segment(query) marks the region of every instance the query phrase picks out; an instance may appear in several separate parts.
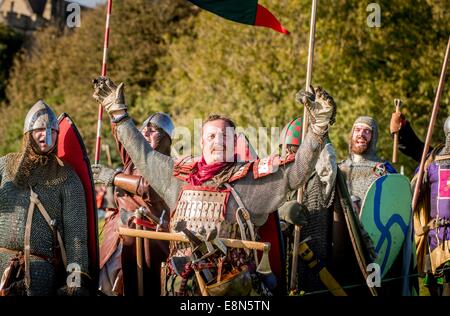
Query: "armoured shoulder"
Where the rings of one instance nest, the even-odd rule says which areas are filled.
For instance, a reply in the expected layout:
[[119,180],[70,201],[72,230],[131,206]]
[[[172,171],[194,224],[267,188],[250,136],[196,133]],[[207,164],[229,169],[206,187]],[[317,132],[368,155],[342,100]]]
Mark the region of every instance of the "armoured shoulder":
[[200,158],[196,157],[188,156],[175,161],[175,163],[173,169],[173,176],[174,176],[183,181],[186,181],[191,172],[193,171],[197,164]]
[[237,165],[232,175],[228,181],[229,182],[233,182],[243,178],[247,175],[253,164],[253,162],[247,162],[245,163],[244,163]]
[[295,155],[291,154],[283,158],[278,155],[274,155],[261,159],[256,160],[253,164],[253,170],[254,178],[257,179],[272,174],[276,172],[280,166],[287,165],[295,161]]

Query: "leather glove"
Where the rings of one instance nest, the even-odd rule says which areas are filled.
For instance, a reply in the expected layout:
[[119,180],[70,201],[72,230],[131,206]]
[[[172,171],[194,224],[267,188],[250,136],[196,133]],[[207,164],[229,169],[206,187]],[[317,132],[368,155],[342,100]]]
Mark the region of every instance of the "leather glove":
[[124,83],[120,83],[118,87],[110,78],[101,76],[93,80],[94,90],[93,96],[96,101],[100,103],[104,107],[108,114],[112,115],[114,112],[122,110],[127,110],[127,107],[125,103],[124,90]]
[[316,135],[323,136],[327,133],[330,126],[334,124],[335,120],[336,112],[336,105],[333,99],[325,90],[320,87],[314,88],[311,86],[310,88],[312,92],[301,90],[296,96],[296,101],[304,105],[309,115],[310,121],[310,128]]
[[392,134],[400,131],[404,123],[405,119],[404,115],[401,113],[393,112],[391,116],[390,125],[390,133]]
[[110,168],[108,168],[100,164],[95,164],[91,166],[94,182],[96,184],[103,184],[106,186],[112,186],[114,181],[115,176],[119,173],[121,172]]
[[278,210],[280,219],[288,223],[295,225],[305,226],[307,223],[307,210],[305,206],[301,204],[294,200],[295,201],[289,201],[283,204]]

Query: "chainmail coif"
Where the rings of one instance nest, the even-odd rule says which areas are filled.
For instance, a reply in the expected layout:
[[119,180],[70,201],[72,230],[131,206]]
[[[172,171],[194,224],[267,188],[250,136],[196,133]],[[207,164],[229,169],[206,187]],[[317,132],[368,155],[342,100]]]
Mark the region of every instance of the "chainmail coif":
[[[378,126],[373,118],[367,116],[363,116],[356,119],[349,137],[349,157],[344,161],[339,164],[339,167],[343,172],[345,174],[350,194],[358,199],[362,202],[370,186],[380,175],[376,171],[376,166],[382,164],[384,161],[377,156]],[[372,130],[372,137],[367,151],[361,155],[353,154],[351,148],[351,140],[356,123],[363,123],[370,126]]]

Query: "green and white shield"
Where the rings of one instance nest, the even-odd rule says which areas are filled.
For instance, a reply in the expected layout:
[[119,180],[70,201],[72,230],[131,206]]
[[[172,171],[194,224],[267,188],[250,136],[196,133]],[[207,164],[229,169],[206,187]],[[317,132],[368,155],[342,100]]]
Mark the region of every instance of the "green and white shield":
[[408,234],[410,228],[411,218],[411,207],[412,197],[410,183],[407,177],[397,174],[388,174],[377,179],[370,187],[366,194],[360,215],[360,219],[365,229],[373,241],[377,255],[375,263],[379,264],[382,278],[388,272],[398,255]]

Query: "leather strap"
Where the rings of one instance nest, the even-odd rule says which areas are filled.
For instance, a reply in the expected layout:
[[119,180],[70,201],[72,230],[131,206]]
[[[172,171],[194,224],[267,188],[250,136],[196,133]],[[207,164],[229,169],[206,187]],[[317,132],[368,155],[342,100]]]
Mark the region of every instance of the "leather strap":
[[446,155],[438,155],[435,157],[435,161],[447,160],[450,159],[450,154]]
[[[241,232],[241,238],[245,240],[246,240],[245,229],[243,229],[243,225],[241,220],[240,218],[241,214],[242,216],[246,222],[247,226],[249,230],[251,239],[252,241],[256,241],[256,237],[254,229],[254,226],[251,220],[250,214],[246,208],[238,194],[235,190],[229,183],[225,183],[225,185],[231,192],[237,203],[239,207],[236,211],[236,219],[239,225]],[[256,249],[254,249],[254,255],[256,264],[258,267],[259,262]]]
[[[52,224],[52,220],[42,204],[36,194],[36,205],[37,205],[40,212],[46,221],[50,228],[51,229],[53,229]],[[61,252],[63,262],[65,269],[67,266],[67,258],[65,249],[61,234],[60,233],[58,229],[57,232],[57,237]]]
[[[37,194],[30,188],[30,202],[28,210],[26,225],[25,230],[25,236],[24,243],[25,247],[24,251],[25,269],[25,283],[28,288],[30,285],[30,260],[31,250],[30,243],[32,220],[34,211],[36,204],[40,212],[48,224],[50,229],[53,229],[51,224],[52,220],[39,199]],[[65,270],[67,267],[67,258],[66,253],[61,235],[57,229],[57,237],[59,245],[61,250],[61,254]]]
[[24,245],[24,250],[25,272],[25,284],[28,289],[30,286],[30,255],[31,249],[30,245],[31,229],[33,215],[35,206],[34,197],[37,197],[37,194],[33,192],[33,191],[30,186],[30,191],[31,193],[30,198],[30,202],[28,210],[26,224],[25,228]]

